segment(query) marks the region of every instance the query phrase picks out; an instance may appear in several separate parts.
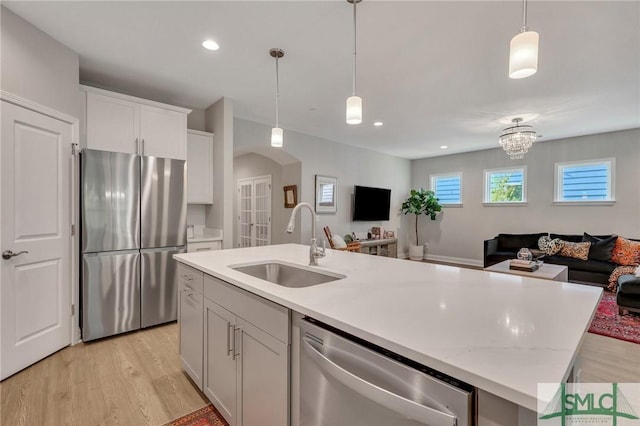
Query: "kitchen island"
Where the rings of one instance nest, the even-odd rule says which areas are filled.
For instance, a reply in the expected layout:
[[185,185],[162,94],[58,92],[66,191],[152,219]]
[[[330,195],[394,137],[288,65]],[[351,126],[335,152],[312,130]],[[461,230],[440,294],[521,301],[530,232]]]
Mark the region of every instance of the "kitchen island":
[[[537,409],[536,391],[538,382],[560,383],[568,379],[602,292],[601,288],[434,264],[379,257],[329,250],[318,267],[309,267],[309,247],[304,245],[287,244],[281,245],[175,255],[178,261],[225,282],[296,312],[308,316],[345,332],[463,381],[490,395],[532,411]],[[284,287],[240,272],[230,267],[266,261],[275,261],[346,277],[328,283],[300,288]]]

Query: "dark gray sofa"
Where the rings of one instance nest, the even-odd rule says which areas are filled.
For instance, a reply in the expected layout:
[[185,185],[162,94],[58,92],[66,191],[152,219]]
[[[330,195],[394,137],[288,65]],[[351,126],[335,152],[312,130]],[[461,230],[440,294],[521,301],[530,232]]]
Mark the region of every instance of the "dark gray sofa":
[[[576,242],[581,242],[584,236],[580,234],[574,235],[539,233],[532,234],[500,234],[492,239],[484,241],[484,268],[505,260],[516,258],[519,249],[525,247],[531,249],[538,249],[538,241],[540,237],[548,235],[552,239],[559,238],[565,241]],[[555,255],[544,257],[543,262],[567,266],[569,281],[583,282],[606,286],[611,274],[618,265],[614,263],[591,259],[583,260]],[[601,235],[594,237],[605,239],[611,235]]]

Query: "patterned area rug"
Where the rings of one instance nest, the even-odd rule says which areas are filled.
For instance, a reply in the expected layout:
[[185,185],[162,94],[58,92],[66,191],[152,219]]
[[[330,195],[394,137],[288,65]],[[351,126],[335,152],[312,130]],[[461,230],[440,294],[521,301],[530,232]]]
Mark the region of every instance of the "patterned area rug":
[[628,313],[622,316],[618,314],[618,309],[615,293],[610,292],[605,290],[590,327],[588,331],[592,333],[640,344],[640,315]]
[[208,405],[195,411],[170,422],[163,426],[229,426],[228,424],[214,407],[211,403]]

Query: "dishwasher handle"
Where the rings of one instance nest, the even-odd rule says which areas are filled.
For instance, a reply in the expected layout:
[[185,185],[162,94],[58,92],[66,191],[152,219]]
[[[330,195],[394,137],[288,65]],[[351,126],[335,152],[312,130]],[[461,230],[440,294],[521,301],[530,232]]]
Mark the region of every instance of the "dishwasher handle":
[[384,407],[390,410],[401,414],[410,419],[432,426],[457,426],[457,416],[428,407],[393,393],[387,390],[369,382],[341,367],[323,354],[314,347],[313,340],[306,336],[303,337],[304,349],[313,360],[335,379],[355,392]]

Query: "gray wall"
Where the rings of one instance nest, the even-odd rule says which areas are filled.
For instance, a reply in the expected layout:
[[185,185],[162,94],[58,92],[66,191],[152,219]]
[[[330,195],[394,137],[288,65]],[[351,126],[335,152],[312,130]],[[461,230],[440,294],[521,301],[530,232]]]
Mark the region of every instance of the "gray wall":
[[[285,130],[283,150],[300,161],[301,165],[298,200],[314,204],[315,188],[315,174],[338,177],[337,214],[329,214],[318,215],[317,231],[322,236],[322,227],[328,225],[334,233],[342,235],[352,231],[365,231],[374,226],[381,226],[385,229],[399,232],[402,220],[398,213],[401,203],[408,195],[410,188],[410,161],[364,149],[346,145],[300,133]],[[392,189],[390,220],[378,222],[351,222],[351,202],[354,185],[360,185],[387,188]],[[244,151],[254,148],[261,150],[269,144],[271,127],[258,123],[240,119],[235,119],[234,135],[234,149]],[[309,212],[303,211],[304,218],[301,223],[301,239],[304,244],[308,244],[311,231]],[[406,237],[400,232],[399,251],[406,251]]]
[[[284,195],[283,186],[288,185],[299,185],[299,181],[290,181],[291,177],[290,169],[295,167],[295,165],[282,166],[276,162],[262,155],[252,153],[243,155],[234,158],[234,181],[237,185],[238,180],[247,178],[270,175],[272,182],[272,235],[271,244],[278,244],[294,242],[299,242],[299,231],[296,239],[296,234],[287,234],[284,230],[287,224],[291,209],[284,209]],[[238,214],[238,194],[236,190],[234,198],[234,247],[238,247],[238,224],[237,220]]]
[[[633,238],[640,238],[640,129],[630,130],[536,143],[523,160],[511,160],[500,148],[412,161],[412,186],[429,188],[430,183],[429,174],[463,171],[463,208],[446,208],[435,222],[421,218],[420,238],[429,244],[428,256],[436,259],[443,258],[478,264],[483,258],[483,240],[491,238],[500,233],[527,233],[532,232],[616,234]],[[612,158],[616,160],[615,191],[616,204],[610,206],[569,206],[553,205],[555,163],[605,158]],[[520,207],[486,207],[482,205],[483,189],[483,169],[527,165],[527,205]]]
[[75,117],[80,117],[79,67],[79,59],[77,54],[4,7],[0,7],[1,55],[1,89],[8,92],[69,115]]
[[190,108],[192,112],[188,114],[187,119],[187,128],[193,130],[206,131],[206,111],[202,109]]

